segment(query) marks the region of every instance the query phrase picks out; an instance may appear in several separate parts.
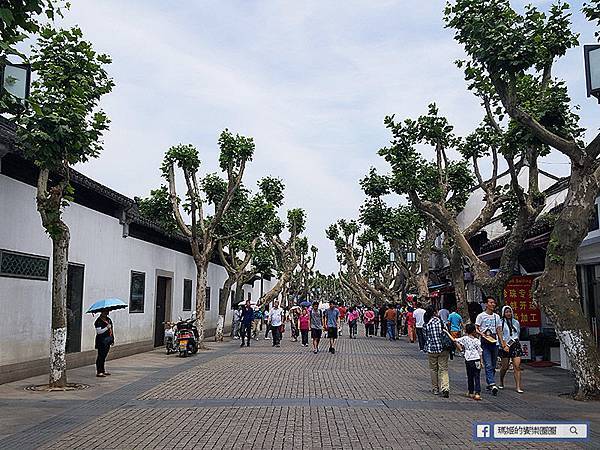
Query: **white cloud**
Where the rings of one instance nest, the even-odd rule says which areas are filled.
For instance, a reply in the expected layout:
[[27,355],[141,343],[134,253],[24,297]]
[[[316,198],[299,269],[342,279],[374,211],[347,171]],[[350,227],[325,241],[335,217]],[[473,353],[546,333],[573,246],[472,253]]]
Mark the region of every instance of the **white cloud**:
[[467,133],[482,117],[476,100],[465,91],[461,73],[452,63],[463,54],[442,22],[443,1],[351,1],[255,2],[239,1],[167,2],[156,0],[104,1],[78,0],[67,15],[67,23],[78,23],[97,49],[111,54],[115,62],[110,70],[116,81],[116,89],[102,104],[113,121],[102,157],[81,167],[82,171],[128,196],[143,195],[160,184],[158,166],[167,147],[182,141],[196,143],[208,170],[216,170],[216,140],[223,127],[255,137],[258,149],[248,172],[248,185],[266,174],[278,175],[286,181],[288,207],[306,207],[309,219],[308,237],[321,249],[318,267],[325,272],[337,270],[334,251],[324,235],[324,228],[338,218],[355,216],[363,199],[357,182],[372,165],[385,168],[385,164],[375,153],[387,143],[388,135],[382,123],[384,115],[396,113],[399,118],[421,114],[434,99],[460,132]]

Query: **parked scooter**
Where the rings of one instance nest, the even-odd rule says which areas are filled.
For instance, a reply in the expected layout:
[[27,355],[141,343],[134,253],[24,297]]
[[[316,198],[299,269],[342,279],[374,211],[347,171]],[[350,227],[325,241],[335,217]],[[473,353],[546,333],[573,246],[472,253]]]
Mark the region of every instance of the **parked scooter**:
[[170,355],[171,353],[175,353],[179,351],[179,346],[177,342],[177,336],[176,338],[177,328],[175,322],[165,322],[165,333],[164,337],[166,352],[167,355]]
[[189,355],[196,354],[198,350],[198,344],[199,334],[197,328],[194,324],[195,320],[195,312],[188,320],[184,320],[179,317],[179,320],[176,325],[176,341],[179,353],[179,356],[185,357]]

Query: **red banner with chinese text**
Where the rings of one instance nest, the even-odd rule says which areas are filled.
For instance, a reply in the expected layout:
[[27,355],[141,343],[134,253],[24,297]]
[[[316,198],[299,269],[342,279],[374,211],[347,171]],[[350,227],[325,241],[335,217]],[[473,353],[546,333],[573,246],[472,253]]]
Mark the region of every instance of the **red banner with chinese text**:
[[513,276],[504,289],[504,304],[512,307],[515,319],[517,319],[522,327],[541,327],[541,315],[539,307],[534,305],[532,299],[532,284],[535,277],[529,276]]

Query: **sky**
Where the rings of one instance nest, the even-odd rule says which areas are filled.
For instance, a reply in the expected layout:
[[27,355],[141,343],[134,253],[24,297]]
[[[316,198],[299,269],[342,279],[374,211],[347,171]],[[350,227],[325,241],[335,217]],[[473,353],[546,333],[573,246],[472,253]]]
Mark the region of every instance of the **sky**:
[[[266,175],[281,177],[286,185],[286,208],[303,207],[308,215],[307,237],[320,249],[316,267],[325,274],[338,270],[333,244],[325,237],[324,229],[339,218],[355,218],[364,197],[357,182],[374,166],[385,172],[386,165],[376,152],[390,141],[382,119],[390,113],[401,119],[426,113],[428,104],[435,101],[461,136],[470,132],[484,116],[477,100],[466,90],[461,71],[453,63],[464,56],[451,31],[443,28],[443,0],[247,1],[75,0],[61,25],[79,25],[96,50],[111,55],[113,62],[108,69],[116,84],[112,93],[104,98],[101,105],[112,121],[101,157],[76,168],[85,174],[127,196],[144,196],[162,183],[159,168],[166,149],[179,143],[192,143],[198,148],[205,172],[217,171],[218,136],[223,129],[254,137],[257,149],[245,177],[245,185],[255,188],[257,180]],[[582,124],[593,131],[598,129],[598,104],[586,98],[581,47],[570,51],[557,65],[554,74],[567,80],[574,103],[581,105]],[[558,175],[568,174],[568,165],[561,155],[551,154],[541,167]],[[582,34],[581,43],[593,43],[593,26],[576,11],[575,27]],[[549,1],[536,1],[543,8]]]

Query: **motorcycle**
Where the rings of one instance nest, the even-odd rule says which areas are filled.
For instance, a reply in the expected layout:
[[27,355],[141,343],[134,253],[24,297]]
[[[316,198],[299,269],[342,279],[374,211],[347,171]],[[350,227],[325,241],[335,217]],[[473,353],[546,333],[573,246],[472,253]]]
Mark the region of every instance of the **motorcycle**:
[[179,356],[184,357],[198,353],[198,346],[199,334],[197,328],[194,324],[195,320],[195,313],[188,320],[184,320],[179,317],[179,320],[175,326],[176,328],[176,341],[179,353]]

